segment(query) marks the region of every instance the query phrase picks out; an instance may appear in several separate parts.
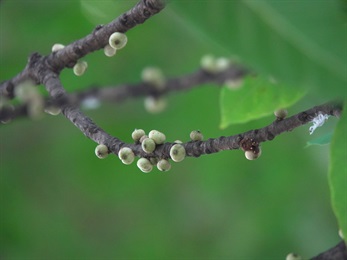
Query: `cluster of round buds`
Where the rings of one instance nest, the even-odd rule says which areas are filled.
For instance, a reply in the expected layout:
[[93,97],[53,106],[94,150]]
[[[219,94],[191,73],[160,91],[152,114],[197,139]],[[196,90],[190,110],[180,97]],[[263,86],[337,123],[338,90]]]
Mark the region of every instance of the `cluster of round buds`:
[[286,260],[302,260],[303,258],[301,256],[294,253],[291,253],[286,256]]
[[[152,153],[156,148],[156,146],[164,143],[167,137],[162,133],[156,130],[151,130],[147,136],[143,129],[135,129],[132,133],[132,139],[137,143],[141,143],[141,147],[144,152],[148,154]],[[137,165],[139,169],[143,172],[147,173],[153,170],[153,165],[157,165],[158,169],[162,171],[168,171],[171,167],[168,161],[166,164],[164,159],[159,160],[155,157],[151,157],[149,158],[141,158],[137,161]]]
[[[137,160],[137,166],[142,172],[147,173],[151,172],[155,165],[159,171],[168,171],[172,168],[168,158],[163,158],[157,157],[151,153],[155,150],[157,145],[163,144],[166,140],[166,136],[162,132],[155,130],[151,130],[147,136],[143,129],[135,129],[131,135],[136,144],[140,144],[143,151],[148,154],[148,155]],[[181,141],[177,140],[170,150],[170,158],[175,162],[179,162],[183,160],[186,155],[186,151]],[[135,155],[132,149],[128,147],[124,147],[119,150],[118,155],[119,159],[125,164],[130,164],[135,160]],[[104,145],[99,145],[95,151],[96,155],[100,158],[105,158],[109,152],[108,148]]]
[[73,70],[73,71],[76,76],[80,76],[83,75],[86,70],[88,66],[88,63],[85,61],[79,61],[74,65]]
[[[135,137],[137,138],[135,139],[140,138],[139,141],[141,142],[141,146],[144,152],[145,151],[147,153],[151,153],[155,150],[156,146],[164,143],[166,139],[166,136],[162,133],[156,130],[152,130],[150,131],[148,136],[146,136],[144,131],[142,130],[138,131],[139,135]],[[133,133],[134,134],[135,130]]]
[[191,132],[190,135],[190,139],[193,141],[202,141],[203,139],[203,135],[199,130],[195,130]]
[[288,115],[288,111],[285,109],[278,109],[274,111],[274,115],[275,115],[278,121],[282,120]]
[[206,55],[202,57],[200,64],[202,69],[208,72],[213,73],[217,73],[225,71],[230,65],[230,61],[229,59],[224,57],[216,58],[212,55]]
[[103,144],[99,144],[95,149],[95,153],[96,155],[99,159],[103,159],[107,157],[109,153],[108,147],[107,146]]

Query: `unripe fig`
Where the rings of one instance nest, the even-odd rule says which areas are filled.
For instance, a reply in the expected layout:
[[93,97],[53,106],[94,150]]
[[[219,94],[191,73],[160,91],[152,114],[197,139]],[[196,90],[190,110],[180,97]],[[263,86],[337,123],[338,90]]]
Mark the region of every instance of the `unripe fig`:
[[149,138],[147,138],[143,140],[141,144],[143,151],[145,151],[147,153],[151,153],[155,150],[156,146],[156,145],[153,139]]
[[132,163],[134,161],[135,157],[135,156],[131,148],[127,147],[122,147],[124,148],[121,148],[118,154],[119,159],[125,164],[128,165]]
[[260,157],[260,156],[262,152],[260,146],[259,149],[258,153],[253,152],[255,151],[249,150],[245,151],[245,157],[249,160],[254,160]]
[[186,151],[184,147],[180,144],[176,144],[172,146],[170,150],[170,156],[173,161],[178,162],[182,161],[185,157],[186,155]]
[[171,169],[171,165],[169,161],[165,159],[161,159],[157,164],[157,168],[161,171],[167,171]]
[[145,131],[142,129],[135,129],[132,133],[132,139],[136,142],[140,141],[141,137],[144,136],[145,136]]
[[110,35],[109,40],[109,45],[113,48],[119,50],[117,49],[122,49],[127,43],[127,36],[125,34],[118,32],[114,32],[114,33]]
[[95,149],[95,153],[98,158],[103,159],[107,157],[109,152],[109,151],[107,146],[103,144],[99,144]]
[[156,130],[151,130],[149,133],[149,138],[153,139],[156,144],[163,144],[165,142],[166,138],[166,136],[162,133]]
[[193,141],[199,141],[203,140],[203,136],[201,132],[199,130],[195,130],[191,132],[190,135],[190,139]]
[[140,158],[137,162],[137,165],[140,170],[145,173],[146,173],[150,172],[153,168],[152,164],[151,163],[148,159],[144,158]]

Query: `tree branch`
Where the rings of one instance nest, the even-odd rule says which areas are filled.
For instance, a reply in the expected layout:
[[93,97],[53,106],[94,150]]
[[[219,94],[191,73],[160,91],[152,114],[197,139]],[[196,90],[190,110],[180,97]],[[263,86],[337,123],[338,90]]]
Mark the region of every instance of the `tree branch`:
[[[167,80],[163,89],[154,88],[147,83],[141,83],[134,85],[124,85],[116,87],[94,88],[82,92],[71,94],[67,94],[59,78],[60,72],[65,68],[72,68],[79,59],[94,51],[104,48],[108,43],[109,36],[115,31],[124,33],[135,26],[144,22],[149,18],[162,10],[165,5],[165,0],[141,0],[133,8],[105,26],[97,26],[92,33],[81,39],[74,42],[60,50],[45,56],[35,53],[30,56],[27,64],[23,71],[11,79],[0,83],[0,96],[13,100],[16,86],[25,81],[30,80],[37,85],[42,84],[46,87],[51,99],[46,101],[47,104],[52,103],[59,106],[66,118],[70,120],[84,135],[99,144],[106,145],[109,153],[113,153],[117,155],[121,148],[129,147],[136,156],[144,158],[171,159],[170,150],[175,143],[168,142],[163,144],[157,145],[154,151],[150,153],[145,152],[139,142],[128,144],[109,134],[99,127],[88,117],[82,113],[78,107],[79,103],[86,97],[92,96],[101,100],[114,101],[119,102],[131,97],[148,96],[158,97],[173,91],[187,90],[195,86],[210,82],[221,84],[228,79],[237,79],[243,77],[248,71],[240,66],[232,65],[225,70],[217,73],[210,73],[202,68],[194,73],[185,76]],[[282,120],[277,119],[272,123],[262,128],[252,130],[232,136],[225,137],[211,138],[205,141],[190,141],[182,144],[187,156],[196,157],[206,154],[216,153],[222,151],[240,149],[247,151],[260,152],[260,143],[273,140],[277,136],[310,122],[319,114],[329,115],[338,117],[342,109],[342,104],[338,102],[334,102],[317,106]],[[311,259],[347,259],[346,246],[344,242],[340,242],[337,246]],[[5,108],[0,110],[0,120],[13,118],[27,113],[27,106],[18,106],[13,110]]]
[[315,260],[343,260],[347,259],[347,250],[346,245],[344,241],[341,241],[334,247],[310,259]]
[[[181,91],[187,91],[195,87],[201,87],[201,85],[211,83],[221,87],[227,80],[232,80],[237,81],[244,77],[248,72],[248,70],[237,64],[231,64],[225,70],[214,73],[209,72],[201,68],[192,73],[178,77],[167,79],[162,88],[157,88],[150,84],[145,82],[140,82],[136,84],[123,84],[116,86],[107,86],[103,87],[93,86],[89,88],[65,95],[54,99],[48,97],[45,101],[45,107],[48,108],[52,106],[59,107],[67,105],[76,106],[80,105],[85,100],[89,98],[97,99],[99,101],[103,101],[119,103],[131,98],[145,97],[148,96],[158,97],[172,92]],[[26,104],[22,104],[11,108],[6,107],[0,108],[0,121],[8,121],[21,116],[28,116],[28,109]]]
[[52,53],[47,56],[42,56],[36,53],[31,56],[27,65],[22,72],[13,78],[0,84],[0,95],[9,99],[14,99],[14,88],[19,84],[29,79],[37,84],[42,84],[47,71],[51,71],[58,74],[66,67],[70,68],[74,66],[79,59],[90,53],[103,48],[108,44],[109,36],[115,31],[124,33],[137,25],[144,23],[147,19],[161,11],[165,6],[165,0],[141,0],[130,10],[108,24],[103,26],[101,25],[97,26],[91,34],[66,46],[62,49]]

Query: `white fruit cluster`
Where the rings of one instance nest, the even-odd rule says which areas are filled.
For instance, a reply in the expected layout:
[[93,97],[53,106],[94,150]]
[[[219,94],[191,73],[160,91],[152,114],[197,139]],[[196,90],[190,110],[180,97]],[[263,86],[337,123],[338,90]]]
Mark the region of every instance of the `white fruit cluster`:
[[[156,67],[147,67],[142,70],[141,77],[142,81],[148,84],[154,88],[159,91],[163,91],[165,88],[166,79],[161,69]],[[166,108],[167,104],[167,100],[163,97],[157,97],[149,96],[145,98],[144,102],[144,106],[147,111],[147,112],[155,114],[161,112]]]
[[201,60],[200,64],[202,69],[210,73],[217,73],[225,71],[230,65],[231,63],[230,59],[224,57],[216,58],[212,55],[206,55],[202,57]]
[[[165,142],[166,138],[165,134],[157,130],[151,130],[147,136],[143,129],[135,129],[132,134],[132,138],[136,143],[140,143],[142,149],[145,153],[150,154],[156,149],[157,145],[161,145]],[[159,159],[155,157],[151,157],[147,158],[140,158],[137,162],[137,166],[142,172],[146,173],[151,172],[155,164],[160,171],[167,171],[171,169],[171,165],[169,161],[163,158]]]
[[[171,147],[169,153],[171,158],[156,157],[156,155],[152,154],[155,150],[157,146],[164,144],[166,140],[166,136],[161,132],[157,130],[151,130],[146,136],[146,132],[142,129],[135,129],[131,135],[136,144],[141,145],[142,150],[147,154],[145,157],[139,158],[137,162],[137,166],[142,172],[147,173],[151,172],[154,166],[156,166],[158,170],[165,172],[171,170],[171,165],[169,159],[173,160],[175,162],[180,162],[184,159],[186,155],[186,151],[181,141],[177,140]],[[124,146],[119,150],[118,155],[119,158],[124,164],[129,165],[134,162],[135,158],[135,154],[133,150],[129,147]],[[110,152],[109,148],[104,144],[100,144],[95,148],[95,153],[98,158],[103,159],[107,157]],[[195,131],[198,137],[192,137],[196,140],[202,140],[202,136],[199,131]]]

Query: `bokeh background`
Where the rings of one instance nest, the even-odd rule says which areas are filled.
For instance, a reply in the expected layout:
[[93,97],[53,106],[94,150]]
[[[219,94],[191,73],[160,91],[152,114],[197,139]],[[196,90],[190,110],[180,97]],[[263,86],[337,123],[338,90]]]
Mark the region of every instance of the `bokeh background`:
[[[115,155],[100,161],[94,154],[95,143],[87,138],[61,115],[55,117],[47,115],[38,120],[18,119],[0,127],[0,259],[284,259],[287,254],[294,251],[305,257],[310,257],[333,246],[339,241],[337,224],[331,208],[327,178],[329,159],[329,145],[305,147],[307,142],[332,130],[337,120],[333,118],[310,137],[307,125],[262,144],[263,155],[258,161],[247,161],[242,151],[227,151],[198,158],[188,158],[180,163],[173,163],[171,171],[164,173],[154,170],[148,174],[140,173],[135,164],[125,167]],[[102,86],[140,81],[141,70],[147,66],[159,66],[169,78],[196,70],[203,55],[210,52],[215,55],[237,57],[237,53],[219,44],[185,20],[178,11],[185,1],[172,1],[164,11],[127,33],[129,44],[112,58],[105,57],[102,51],[93,53],[85,58],[89,65],[87,72],[81,77],[75,77],[70,69],[62,72],[62,81],[67,90],[71,92],[95,84]],[[56,1],[6,0],[0,2],[0,81],[11,78],[25,66],[29,54],[36,51],[47,55],[54,43],[67,44],[91,32],[96,25],[106,23],[132,6],[136,1]],[[103,104],[96,110],[85,110],[86,114],[109,133],[127,142],[131,142],[131,133],[135,128],[156,129],[165,133],[169,141],[180,139],[188,142],[190,130],[200,129],[206,138],[235,134],[264,126],[275,120],[272,116],[220,130],[219,86],[206,85],[187,92],[169,94],[167,110],[155,115],[145,112],[142,99],[129,100],[119,104]],[[289,109],[289,114],[294,114],[327,100],[311,94]],[[222,10],[226,1],[201,1],[202,5],[210,4]],[[219,15],[206,16],[206,23],[212,23]],[[219,29],[221,34],[228,33],[229,24]],[[44,86],[39,87],[44,94]]]

